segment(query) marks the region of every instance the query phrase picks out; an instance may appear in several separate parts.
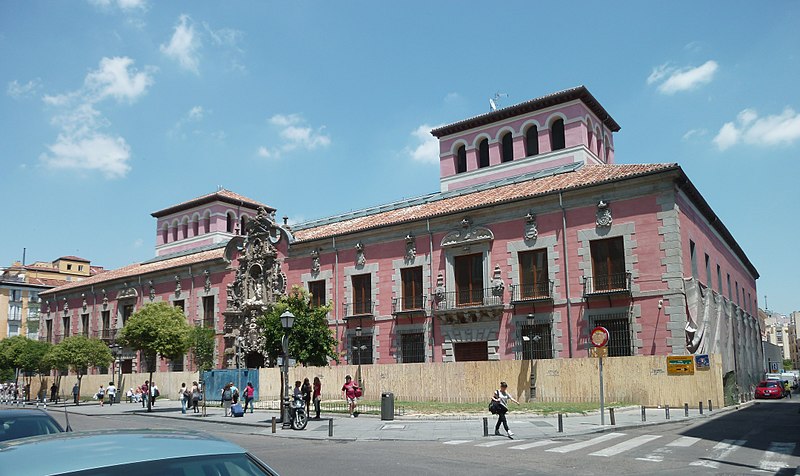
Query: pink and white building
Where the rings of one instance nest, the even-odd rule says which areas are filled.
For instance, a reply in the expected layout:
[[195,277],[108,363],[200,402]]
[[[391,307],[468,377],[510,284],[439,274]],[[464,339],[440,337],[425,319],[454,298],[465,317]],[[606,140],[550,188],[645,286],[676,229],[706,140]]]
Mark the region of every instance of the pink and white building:
[[[316,303],[332,304],[329,322],[339,341],[344,362],[391,363],[587,357],[589,330],[601,324],[611,331],[610,356],[714,353],[719,342],[701,336],[721,329],[731,333],[735,350],[724,368],[736,371],[760,364],[756,282],[759,272],[678,164],[615,164],[614,134],[621,128],[585,87],[577,87],[463,120],[431,131],[439,139],[440,190],[431,194],[288,227],[276,246],[288,286],[299,284],[312,291]],[[220,337],[219,366],[231,366],[221,314],[226,308],[226,289],[236,270],[222,258],[224,245],[261,206],[274,217],[274,208],[223,190],[153,213],[157,219],[156,258],[44,292],[42,338],[70,332],[99,333],[120,328],[127,315],[145,303],[160,300],[182,305],[189,321],[214,326]],[[698,318],[699,307],[718,309],[731,323]]]

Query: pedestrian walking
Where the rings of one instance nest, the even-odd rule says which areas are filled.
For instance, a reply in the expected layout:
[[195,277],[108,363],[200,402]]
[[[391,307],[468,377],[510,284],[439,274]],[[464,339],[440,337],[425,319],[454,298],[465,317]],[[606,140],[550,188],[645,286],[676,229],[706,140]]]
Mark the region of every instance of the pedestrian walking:
[[149,381],[145,380],[141,387],[141,393],[142,398],[141,400],[143,409],[144,408],[146,408],[148,399],[149,397]]
[[225,417],[229,416],[232,403],[233,396],[233,392],[231,391],[232,383],[227,383],[223,389],[221,395],[221,401],[224,412]]
[[230,382],[230,386],[232,394],[232,404],[237,404],[239,400],[240,394],[238,387],[232,382]]
[[108,397],[109,402],[109,406],[112,406],[115,401],[116,397],[117,389],[113,382],[114,381],[110,382],[106,390]]
[[187,405],[191,398],[191,392],[187,388],[185,382],[182,382],[179,396],[181,404],[181,410],[182,414],[186,414]]
[[199,413],[198,407],[200,399],[202,399],[202,395],[200,387],[196,381],[193,381],[191,390],[192,406],[194,413]]
[[150,386],[150,392],[151,406],[155,406],[156,400],[160,395],[160,392],[155,382],[153,381]]
[[309,379],[305,378],[303,381],[301,388],[301,392],[306,406],[306,415],[310,414],[311,397],[312,393],[312,388]]
[[253,409],[254,389],[252,382],[248,382],[244,390],[244,397],[245,399],[244,412],[246,412],[249,406],[250,409],[250,413],[253,413]]
[[351,418],[354,418],[355,416],[354,412],[356,407],[357,401],[356,392],[357,384],[353,381],[351,376],[347,375],[345,378],[345,382],[342,388],[343,396],[345,400],[349,406],[349,413]]
[[101,407],[102,407],[104,403],[105,393],[103,386],[101,384],[96,395],[97,401],[98,399]]
[[79,386],[77,382],[76,382],[72,388],[72,392],[74,404],[79,404]]
[[320,418],[321,390],[321,382],[319,378],[315,376],[313,386],[313,398],[316,415],[314,419],[319,420]]
[[512,397],[507,391],[508,386],[506,382],[502,381],[498,390],[497,389],[492,397],[493,405],[498,416],[498,419],[495,428],[495,435],[501,436],[499,429],[501,424],[502,424],[509,438],[513,437],[514,433],[509,429],[506,417],[506,413],[508,412],[508,401],[510,400],[519,405],[519,402]]
[[134,399],[134,389],[131,387],[126,393],[126,399],[127,403],[133,403]]
[[53,403],[57,403],[58,399],[58,387],[55,382],[51,385],[50,390],[50,401]]

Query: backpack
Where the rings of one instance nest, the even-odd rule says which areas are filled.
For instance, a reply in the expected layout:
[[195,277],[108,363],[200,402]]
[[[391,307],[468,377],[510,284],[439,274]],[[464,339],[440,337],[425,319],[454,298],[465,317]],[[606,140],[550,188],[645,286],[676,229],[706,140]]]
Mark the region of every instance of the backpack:
[[225,389],[222,394],[222,399],[223,401],[227,401],[232,400],[232,394],[230,390],[231,389]]
[[363,392],[361,388],[357,386],[355,386],[354,389],[354,395],[356,398],[360,398],[362,396]]

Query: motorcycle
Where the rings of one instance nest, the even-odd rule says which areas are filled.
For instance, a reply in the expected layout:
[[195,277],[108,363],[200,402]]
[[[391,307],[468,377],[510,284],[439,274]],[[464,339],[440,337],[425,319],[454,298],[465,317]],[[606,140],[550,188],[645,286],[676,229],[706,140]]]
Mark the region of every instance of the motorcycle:
[[308,419],[306,412],[305,402],[301,396],[295,396],[289,406],[288,412],[291,425],[294,430],[303,430],[307,427]]

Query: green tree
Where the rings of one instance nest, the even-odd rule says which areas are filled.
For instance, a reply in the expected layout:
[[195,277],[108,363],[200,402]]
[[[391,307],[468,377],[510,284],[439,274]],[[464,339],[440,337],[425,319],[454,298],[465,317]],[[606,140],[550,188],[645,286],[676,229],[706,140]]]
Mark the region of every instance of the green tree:
[[[191,329],[182,310],[162,302],[145,305],[130,317],[119,334],[118,339],[122,344],[141,352],[149,368],[151,386],[153,372],[158,357],[170,359],[176,359],[182,357],[186,352],[189,346],[189,334]],[[148,412],[152,410],[148,397]]]
[[82,378],[91,367],[107,367],[114,359],[112,354],[106,343],[98,339],[90,338],[80,335],[67,337],[61,342],[53,346],[44,358],[52,368],[59,370],[63,374],[70,369],[77,375],[79,390]]
[[191,328],[188,337],[188,346],[190,350],[192,361],[199,372],[211,370],[214,366],[215,333],[213,329],[206,327],[197,326]]
[[788,371],[793,369],[793,361],[790,359],[784,359],[783,362],[783,369]]
[[328,325],[327,315],[330,311],[330,306],[323,306],[315,307],[311,305],[311,295],[305,288],[294,286],[286,296],[281,296],[272,308],[257,321],[263,330],[265,339],[265,346],[264,350],[270,361],[274,363],[282,353],[282,339],[284,331],[280,321],[280,315],[287,310],[296,316],[290,333],[289,344],[289,355],[301,364],[311,366],[326,366],[329,358],[338,361],[338,355],[336,351],[337,341],[333,332]]
[[4,377],[9,380],[17,380],[20,372],[20,367],[18,357],[22,352],[27,343],[28,339],[24,336],[19,335],[0,340],[0,366],[3,370]]

